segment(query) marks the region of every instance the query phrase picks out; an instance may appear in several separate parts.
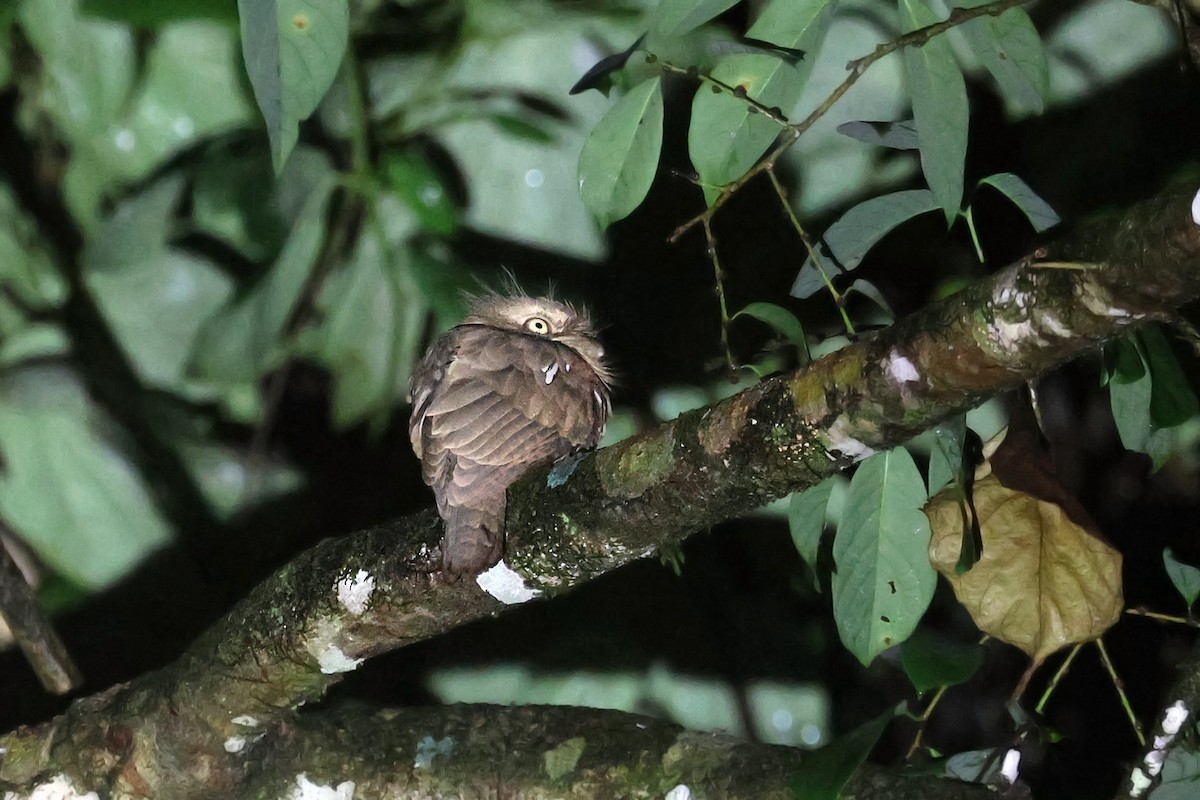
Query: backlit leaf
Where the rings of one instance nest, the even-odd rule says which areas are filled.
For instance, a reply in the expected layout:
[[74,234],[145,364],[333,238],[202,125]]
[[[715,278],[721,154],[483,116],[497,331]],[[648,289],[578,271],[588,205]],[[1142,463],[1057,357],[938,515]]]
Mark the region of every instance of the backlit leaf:
[[349,5],[347,0],[239,0],[238,5],[244,61],[255,96],[266,123],[276,173],[281,170],[298,138],[298,124],[312,113],[332,83],[341,63],[349,35]]
[[662,144],[663,128],[663,102],[660,78],[654,78],[637,85],[608,111],[585,141],[579,160],[579,183],[583,202],[604,227],[629,214],[642,202],[649,190],[655,176]]
[[[959,215],[963,189],[964,165],[966,155],[969,111],[965,83],[949,43],[944,37],[935,36],[919,47],[906,47],[903,53],[909,91],[912,97],[913,113],[917,129],[922,168],[929,186],[944,211],[948,224]],[[907,32],[940,22],[925,0],[901,0],[900,11],[903,29]]]
[[903,641],[915,628],[933,595],[936,579],[928,558],[930,524],[921,510],[927,496],[924,482],[908,451],[899,448],[872,456],[861,463],[852,478],[843,517],[835,538],[833,552],[836,570],[831,581],[835,620],[844,645],[865,665],[882,651]]

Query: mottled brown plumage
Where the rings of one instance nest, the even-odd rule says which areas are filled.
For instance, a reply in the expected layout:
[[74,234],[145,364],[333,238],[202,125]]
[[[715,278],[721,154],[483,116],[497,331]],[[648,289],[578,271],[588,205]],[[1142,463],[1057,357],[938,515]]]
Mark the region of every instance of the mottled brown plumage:
[[424,481],[434,489],[438,510],[446,525],[442,548],[442,568],[452,575],[476,573],[494,564],[502,554],[506,488],[531,467],[565,456],[575,450],[594,447],[601,438],[609,412],[611,375],[605,364],[602,347],[587,317],[566,304],[543,298],[490,295],[475,300],[465,321],[436,339],[414,372],[411,385],[412,415],[409,428],[411,444],[422,463]]

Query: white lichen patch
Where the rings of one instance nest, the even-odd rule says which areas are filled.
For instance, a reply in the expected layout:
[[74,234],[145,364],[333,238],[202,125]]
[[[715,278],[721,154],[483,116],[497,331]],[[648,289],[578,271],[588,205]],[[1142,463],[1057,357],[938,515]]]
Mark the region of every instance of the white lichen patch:
[[1177,700],[1165,711],[1162,727],[1165,734],[1172,736],[1176,735],[1191,713],[1185,705],[1182,700]]
[[664,800],[691,800],[692,794],[689,787],[683,784],[679,784],[672,788],[665,796]]
[[452,738],[446,737],[437,741],[427,734],[417,743],[414,761],[414,767],[420,769],[428,769],[436,756],[448,756],[453,752],[455,744]]
[[316,623],[314,632],[305,644],[307,652],[315,658],[323,674],[334,674],[351,671],[362,663],[362,659],[351,658],[342,650],[339,643],[341,627],[325,618]]
[[884,365],[884,371],[896,382],[901,383],[914,382],[920,380],[920,374],[916,367],[911,360],[892,349],[889,353]]
[[1071,330],[1065,326],[1062,322],[1056,315],[1049,311],[1037,313],[1037,320],[1039,328],[1050,333],[1059,338],[1070,338],[1072,334]]
[[226,739],[223,745],[225,751],[231,754],[241,753],[245,748],[247,743],[246,738],[241,736],[234,736]]
[[340,603],[352,616],[359,616],[365,611],[374,590],[374,578],[366,571],[361,569],[353,576],[348,576],[341,579],[336,586],[337,595]]
[[34,787],[28,795],[23,796],[13,792],[6,792],[4,800],[99,800],[98,794],[94,792],[83,793],[76,789],[69,779],[64,774],[59,774],[49,780]]
[[835,451],[856,461],[866,458],[874,454],[876,450],[850,435],[849,431],[851,424],[848,417],[843,414],[830,425],[825,434],[827,442],[826,449],[830,451]]
[[1168,748],[1190,715],[1190,711],[1182,700],[1176,700],[1165,712],[1161,725],[1163,733],[1154,737],[1152,749],[1144,756],[1142,765],[1134,768],[1130,776],[1130,797],[1138,797],[1144,793],[1161,771],[1168,752]]
[[477,584],[486,592],[501,602],[510,605],[523,603],[535,598],[539,595],[540,591],[527,585],[522,577],[502,560],[494,566],[477,577]]
[[334,787],[327,784],[319,784],[309,780],[306,773],[300,773],[296,778],[296,784],[288,796],[289,800],[353,800],[356,784],[352,781],[345,781]]
[[1015,784],[1019,776],[1019,769],[1021,758],[1021,752],[1015,748],[1008,750],[1005,754],[1002,765],[1000,770],[1000,774],[1004,781],[1010,785]]
[[232,718],[231,722],[236,725],[249,728],[258,728],[262,723],[256,718],[250,715],[240,715]]

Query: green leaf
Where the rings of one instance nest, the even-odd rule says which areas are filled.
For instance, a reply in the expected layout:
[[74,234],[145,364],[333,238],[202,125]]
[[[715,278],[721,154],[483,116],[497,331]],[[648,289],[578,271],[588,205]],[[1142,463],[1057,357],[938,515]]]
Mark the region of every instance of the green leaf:
[[[930,188],[944,211],[948,225],[959,215],[962,196],[969,114],[965,83],[949,43],[943,36],[935,36],[922,46],[905,48],[903,53],[909,91],[912,97],[914,119],[917,127],[922,168]],[[903,31],[912,31],[940,21],[924,0],[901,0],[900,8]]]
[[325,213],[329,202],[331,185],[327,182],[315,190],[297,218],[286,244],[268,273],[242,300],[208,320],[201,330],[192,366],[197,377],[227,388],[240,384],[253,386],[262,374],[278,365],[287,354],[283,334],[325,238]]
[[837,125],[838,132],[853,139],[869,144],[900,150],[915,150],[919,148],[917,130],[913,119],[891,122],[852,121]]
[[653,16],[653,25],[657,31],[670,36],[680,36],[708,22],[736,4],[740,0],[662,0]]
[[800,766],[788,779],[788,785],[794,797],[800,800],[839,800],[848,781],[863,763],[890,722],[899,712],[899,707],[888,711],[819,749],[801,755]]
[[130,24],[135,27],[153,29],[184,20],[209,19],[233,25],[238,21],[237,0],[158,0],[148,3],[137,0],[80,0],[80,11],[84,15]]
[[168,543],[171,534],[139,475],[124,453],[102,434],[113,426],[89,400],[74,376],[63,368],[28,368],[7,376],[0,388],[0,447],[6,468],[0,475],[0,514],[51,568],[75,583],[97,590],[112,584],[157,549]]
[[748,317],[759,320],[772,328],[775,332],[784,337],[803,352],[807,351],[807,344],[803,328],[800,322],[792,312],[776,304],[764,302],[755,302],[749,304],[732,316],[731,321],[743,317]]
[[1105,378],[1105,384],[1112,382],[1123,384],[1132,383],[1142,378],[1146,373],[1146,366],[1134,336],[1131,334],[1107,343],[1104,350]]
[[963,451],[966,434],[965,415],[959,415],[935,426],[928,432],[932,442],[929,452],[928,481],[928,493],[931,498],[952,482],[961,482],[964,478],[964,472]]
[[328,282],[321,292],[318,303],[324,318],[311,347],[314,356],[330,370],[335,379],[332,413],[335,425],[346,428],[371,416],[385,414],[400,398],[396,392],[397,385],[406,385],[418,350],[426,314],[402,253],[387,247],[369,228],[360,238],[354,255],[341,272]]
[[233,290],[232,282],[223,272],[200,258],[169,249],[165,240],[171,229],[170,220],[183,188],[182,176],[163,180],[121,204],[101,225],[95,237],[87,239],[81,259],[83,281],[138,376],[147,384],[167,388],[177,387],[182,381],[186,364],[203,323],[226,303]]
[[[440,90],[433,100],[422,100],[422,108],[430,108],[438,98],[466,96],[483,86],[502,87],[485,108],[466,108],[450,123],[437,123],[432,135],[449,151],[465,181],[471,203],[462,211],[462,224],[488,235],[581,259],[598,260],[606,246],[600,228],[580,196],[578,172],[583,141],[612,105],[597,91],[569,97],[568,92],[578,73],[571,69],[547,69],[546,64],[573,64],[584,53],[594,52],[596,41],[631,41],[637,37],[636,16],[618,20],[596,16],[541,13],[521,14],[514,3],[488,3],[486,7],[517,15],[512,30],[500,36],[474,38],[457,49],[451,62],[438,61],[432,73],[433,89],[423,85],[419,98]],[[543,127],[553,140],[545,143],[514,136],[498,136],[492,117],[498,110],[514,113]],[[569,101],[559,118],[531,111],[519,98],[535,98],[554,109]],[[372,83],[372,92],[387,93],[390,88]]]
[[604,227],[628,215],[643,201],[654,179],[661,150],[663,133],[663,100],[661,90],[661,78],[654,78],[641,83],[618,101],[600,121],[584,143],[579,160],[579,180],[581,197],[589,210]]
[[997,173],[979,180],[979,186],[990,186],[1001,192],[1023,212],[1035,230],[1040,233],[1058,224],[1061,220],[1054,210],[1019,177],[1013,173]]
[[420,153],[402,151],[389,154],[382,163],[381,174],[385,186],[390,189],[413,211],[423,227],[433,233],[445,236],[452,234],[457,228],[458,214],[441,178],[428,161]]
[[70,341],[60,327],[47,323],[31,323],[5,336],[0,343],[0,367],[7,369],[27,361],[50,358],[67,355],[70,350]]
[[1178,746],[1169,748],[1163,763],[1160,782],[1149,796],[1154,800],[1192,800],[1200,787],[1200,754],[1192,747]]
[[919,696],[935,688],[961,684],[973,676],[982,664],[983,652],[979,646],[954,643],[919,627],[900,647],[901,665]]
[[840,476],[833,476],[801,492],[792,493],[789,501],[788,516],[789,527],[793,541],[800,556],[811,568],[816,566],[821,540],[826,527],[827,511],[832,494],[839,484],[844,484],[845,479]]
[[835,574],[831,577],[835,620],[843,643],[866,666],[881,652],[905,640],[914,629],[932,597],[937,578],[927,556],[930,537],[929,522],[922,510],[927,498],[924,482],[911,456],[902,447],[872,456],[861,463],[851,480],[845,511],[834,542]]
[[769,0],[760,10],[757,17],[746,33],[747,37],[764,41],[786,48],[802,50],[806,52],[805,60],[811,63],[815,60],[815,51],[820,45],[831,21],[839,0]]
[[0,184],[0,282],[20,300],[21,304],[36,310],[42,310],[59,306],[66,300],[68,292],[67,282],[58,270],[33,222],[25,213],[7,185]]
[[1151,425],[1159,429],[1177,426],[1195,417],[1200,411],[1195,394],[1160,328],[1155,324],[1140,329],[1135,333],[1152,379],[1152,386],[1149,413]]
[[71,153],[62,181],[66,205],[85,231],[94,228],[102,201],[116,184],[142,180],[169,158],[203,138],[246,125],[253,111],[244,94],[235,59],[235,37],[229,28],[202,20],[175,23],[158,31],[143,54],[126,26],[80,16],[74,3],[21,3],[21,25],[37,52],[48,78],[42,91],[26,94],[24,114],[36,111],[52,121]]
[[[1043,113],[1049,90],[1049,66],[1046,52],[1039,33],[1025,10],[1020,8],[1010,8],[998,16],[988,15],[968,21],[957,28],[970,47],[995,79],[1008,113],[1015,116],[1024,116]],[[957,0],[954,5],[971,9],[984,4],[989,0]]]
[[349,31],[349,3],[345,0],[238,0],[243,56],[255,96],[266,123],[276,172],[281,170],[298,138],[298,124],[314,111],[335,78],[346,49]]
[[1200,569],[1180,561],[1176,557],[1172,549],[1168,547],[1163,550],[1163,561],[1166,572],[1172,584],[1182,597],[1189,611],[1200,594]]
[[[780,124],[752,108],[746,101],[724,91],[715,92],[703,85],[695,95],[689,129],[688,146],[691,160],[705,189],[706,199],[711,203],[721,187],[739,178],[756,163],[784,129]],[[712,71],[712,77],[727,85],[744,90],[746,95],[767,108],[776,108],[783,114],[789,114],[798,101],[803,85],[803,74],[796,68],[777,56],[745,53],[723,57]]]
[[[850,271],[859,266],[869,250],[889,232],[911,218],[937,209],[940,205],[931,191],[922,189],[901,191],[869,199],[849,209],[827,229],[822,238],[832,254],[832,259],[822,257],[822,265],[826,273],[832,277],[843,270]],[[820,272],[810,257],[801,268],[791,290],[793,296],[803,299],[811,296],[822,289],[825,285]]]
[[1151,406],[1154,389],[1151,372],[1147,368],[1141,378],[1128,383],[1123,383],[1113,380],[1109,382],[1110,402],[1114,420],[1123,445],[1128,450],[1145,453],[1150,456],[1155,470],[1161,467],[1172,455],[1176,446],[1175,428],[1158,428],[1152,423]]
[[252,452],[249,448],[237,449],[198,439],[180,442],[176,445],[182,462],[218,519],[229,520],[241,511],[297,489],[302,483],[302,475],[296,469],[261,452]]

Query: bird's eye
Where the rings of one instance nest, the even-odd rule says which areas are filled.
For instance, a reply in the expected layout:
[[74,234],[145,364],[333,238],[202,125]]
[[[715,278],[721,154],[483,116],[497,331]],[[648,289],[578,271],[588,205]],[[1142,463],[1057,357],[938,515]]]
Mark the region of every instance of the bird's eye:
[[531,317],[525,321],[525,328],[530,332],[541,335],[545,335],[550,332],[550,328],[549,324],[545,319],[538,317]]

